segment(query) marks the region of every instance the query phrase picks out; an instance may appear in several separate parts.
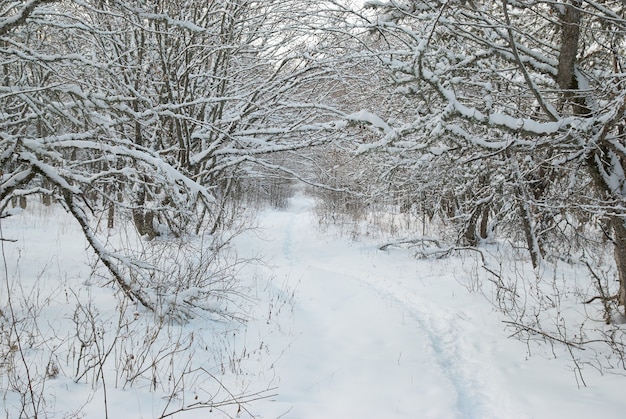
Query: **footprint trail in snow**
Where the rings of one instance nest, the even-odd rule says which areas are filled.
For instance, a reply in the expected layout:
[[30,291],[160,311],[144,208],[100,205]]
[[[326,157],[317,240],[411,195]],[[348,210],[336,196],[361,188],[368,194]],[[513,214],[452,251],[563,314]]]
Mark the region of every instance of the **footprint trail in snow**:
[[277,363],[279,394],[274,405],[276,416],[287,418],[372,418],[379,417],[418,418],[487,418],[518,417],[508,413],[507,397],[489,383],[484,374],[490,367],[474,360],[476,348],[466,334],[472,330],[461,315],[438,306],[411,290],[403,288],[402,283],[420,283],[414,261],[405,256],[395,258],[372,247],[364,247],[343,239],[323,239],[311,212],[313,200],[296,195],[288,212],[269,212],[262,218],[267,232],[263,246],[264,253],[270,258],[278,276],[287,277],[296,289],[294,305],[294,335],[288,349]]

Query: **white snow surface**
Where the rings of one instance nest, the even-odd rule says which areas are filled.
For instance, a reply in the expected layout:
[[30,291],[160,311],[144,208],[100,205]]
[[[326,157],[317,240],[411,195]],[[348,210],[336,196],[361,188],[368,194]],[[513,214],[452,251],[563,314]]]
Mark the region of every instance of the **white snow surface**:
[[321,233],[312,214],[313,200],[304,196],[296,196],[289,211],[262,213],[265,239],[248,241],[249,249],[259,249],[272,260],[276,275],[285,277],[296,288],[290,345],[275,365],[279,396],[260,403],[261,417],[302,418],[582,418],[596,417],[623,418],[626,402],[618,389],[626,383],[625,377],[590,375],[585,388],[578,388],[568,360],[539,355],[528,358],[525,344],[508,338],[500,318],[483,296],[470,293],[463,284],[470,280],[469,267],[457,260],[415,260],[406,250],[380,251],[376,245]]
[[[258,280],[252,318],[231,344],[233,354],[243,346],[264,348],[241,362],[245,373],[237,377],[220,377],[226,385],[241,386],[232,392],[261,390],[271,387],[273,396],[250,404],[245,411],[238,413],[235,406],[213,411],[199,410],[173,416],[187,418],[226,417],[291,418],[427,418],[440,419],[591,418],[616,419],[625,417],[626,400],[623,396],[626,379],[623,375],[601,375],[591,368],[585,370],[586,387],[579,388],[569,358],[554,358],[549,347],[543,352],[534,348],[532,357],[524,343],[508,338],[500,315],[481,294],[468,292],[474,262],[469,259],[418,260],[405,249],[379,250],[376,240],[346,238],[331,229],[321,232],[313,212],[314,200],[300,193],[294,197],[288,210],[263,210],[259,215],[259,229],[238,237],[236,246],[241,257],[262,257],[265,262],[246,267],[240,275]],[[84,246],[77,231],[63,222],[56,227],[45,220],[23,229],[17,216],[3,221],[3,236],[23,240],[43,230],[51,240],[39,240],[29,254],[62,276],[78,269]],[[104,417],[102,393],[96,388],[61,377],[47,384],[56,412],[76,411],[78,402],[86,418]],[[146,387],[115,388],[111,382],[107,391],[109,418],[156,418],[163,401]],[[15,401],[10,392],[0,399],[0,411],[8,411]],[[211,324],[196,333],[206,333],[204,340],[210,341]],[[91,293],[111,294],[111,288],[96,288]],[[61,314],[49,320],[61,323]],[[4,245],[10,255],[12,242]],[[59,254],[53,263],[49,253]],[[22,267],[22,275],[28,275],[28,267]],[[66,417],[61,413],[49,417]],[[257,278],[272,278],[266,282]]]

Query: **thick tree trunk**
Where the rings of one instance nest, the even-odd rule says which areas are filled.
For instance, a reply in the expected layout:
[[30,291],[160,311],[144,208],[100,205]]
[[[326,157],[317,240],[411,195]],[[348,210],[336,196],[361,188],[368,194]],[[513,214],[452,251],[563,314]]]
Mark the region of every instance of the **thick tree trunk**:
[[136,207],[132,211],[132,215],[133,221],[137,230],[141,236],[146,236],[150,241],[158,235],[154,228],[153,221],[154,215],[152,211],[145,209],[146,200],[144,191],[138,191],[134,203]]
[[466,243],[470,246],[476,246],[478,243],[478,239],[476,231],[479,208],[475,208],[465,226],[465,230],[463,236]]
[[613,223],[614,239],[615,244],[614,255],[619,279],[618,302],[623,308],[625,316],[626,314],[626,225],[624,220],[619,217],[614,217]]
[[488,238],[489,233],[488,229],[488,225],[490,209],[490,204],[486,203],[483,207],[480,225],[480,237],[484,240]]
[[473,211],[465,226],[465,230],[463,236],[467,244],[474,246],[478,245],[479,241],[487,238],[488,234],[489,203],[484,202],[478,205]]
[[561,19],[562,27],[561,42],[558,68],[557,81],[561,89],[568,90],[576,88],[576,83],[574,75],[575,64],[577,59],[578,47],[580,32],[581,10],[580,11],[581,0],[572,0],[570,3],[565,5],[565,12]]

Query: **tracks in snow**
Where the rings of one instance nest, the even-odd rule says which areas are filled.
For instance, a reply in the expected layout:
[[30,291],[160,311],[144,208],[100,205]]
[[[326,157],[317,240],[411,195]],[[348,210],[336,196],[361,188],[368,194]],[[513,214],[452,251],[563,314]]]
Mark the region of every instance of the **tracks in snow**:
[[[375,406],[374,400],[357,401],[361,391],[369,398],[379,395],[383,404],[396,403],[396,417],[408,417],[417,414],[421,417],[460,418],[501,418],[498,395],[485,372],[491,366],[481,364],[477,355],[480,350],[471,336],[473,325],[459,313],[438,305],[417,294],[413,288],[405,287],[401,281],[415,280],[416,275],[394,265],[388,255],[373,248],[359,248],[343,240],[323,242],[310,213],[312,200],[297,196],[290,212],[282,213],[280,218],[268,220],[268,229],[280,244],[277,267],[283,264],[289,275],[300,281],[296,294],[296,322],[301,324],[300,348],[294,348],[298,362],[312,362],[304,359],[308,345],[319,355],[319,365],[311,364],[302,374],[311,373],[314,386],[321,392],[321,383],[326,382],[327,390],[352,400],[351,404],[372,403],[365,411],[371,413]],[[410,375],[411,385],[402,386],[403,394],[386,394],[385,390],[406,381]],[[327,405],[325,417],[340,416],[341,407]],[[434,402],[434,406],[416,407],[409,404]],[[320,402],[331,404],[326,395]],[[354,417],[355,411],[341,413]],[[350,375],[359,375],[362,381],[355,379]],[[396,372],[394,363],[401,368]]]
[[369,280],[368,284],[383,297],[394,300],[405,310],[409,313],[412,320],[427,334],[432,350],[433,359],[450,382],[456,391],[456,406],[460,418],[495,418],[499,417],[491,405],[492,401],[490,395],[494,393],[480,371],[488,366],[478,364],[474,359],[477,349],[467,338],[460,325],[465,321],[460,315],[438,307],[407,291],[389,284],[383,285]]

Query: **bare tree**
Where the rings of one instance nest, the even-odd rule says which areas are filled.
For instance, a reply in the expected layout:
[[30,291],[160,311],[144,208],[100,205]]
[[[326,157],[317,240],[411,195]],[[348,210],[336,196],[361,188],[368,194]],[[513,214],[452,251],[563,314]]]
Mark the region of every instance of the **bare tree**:
[[[357,136],[356,155],[369,159],[371,175],[356,179],[362,185],[372,183],[367,195],[397,205],[404,211],[413,211],[427,223],[433,221],[448,235],[453,228],[453,248],[475,249],[488,237],[524,244],[543,290],[549,280],[541,277],[548,263],[577,263],[589,272],[587,288],[565,283],[532,297],[491,270],[498,295],[495,302],[511,316],[515,335],[536,335],[566,344],[570,351],[600,343],[607,343],[621,366],[626,355],[620,321],[626,311],[626,214],[623,207],[626,196],[625,99],[626,7],[622,1],[534,1],[396,0],[392,1],[366,1],[364,10],[345,10],[345,23],[338,31],[358,47],[349,59],[379,75],[370,104],[356,101],[364,110],[357,124],[378,138]],[[607,330],[590,326],[595,306],[581,324],[562,324],[554,320],[562,308],[550,295],[562,296],[575,290],[579,304],[601,301],[600,314],[610,325]],[[608,247],[613,256],[613,278],[593,265],[593,258],[600,260]],[[526,298],[536,298],[536,306],[528,307]],[[598,357],[589,362],[602,363]]]
[[[624,5],[620,2],[527,2],[429,1],[366,3],[374,12],[364,25],[378,41],[373,55],[386,66],[399,91],[414,101],[416,112],[376,144],[379,150],[393,144],[422,156],[429,156],[428,162],[449,160],[483,184],[472,186],[472,196],[458,196],[460,202],[475,202],[467,212],[464,237],[471,242],[479,217],[490,216],[486,203],[502,209],[512,197],[517,204],[516,219],[522,229],[534,266],[540,265],[559,223],[580,218],[581,210],[589,215],[609,217],[615,249],[615,259],[620,275],[618,296],[621,306],[625,304],[626,277],[624,273],[623,238],[624,216],[623,161],[623,79],[621,70],[623,53]],[[592,186],[593,194],[581,193],[586,185]],[[563,208],[570,213],[562,218],[556,208]],[[499,185],[490,180],[494,177],[502,180]],[[578,171],[579,166],[586,169],[586,174]]]
[[95,220],[100,211],[108,211],[108,225],[112,227],[116,212],[129,212],[139,234],[149,239],[165,234],[180,237],[203,228],[215,234],[225,225],[225,208],[238,180],[259,173],[254,167],[275,170],[284,168],[271,156],[300,150],[327,142],[336,135],[335,120],[346,116],[324,102],[324,90],[316,84],[319,79],[334,77],[334,69],[312,43],[324,17],[321,5],[301,10],[293,0],[208,2],[70,0],[4,3],[0,55],[2,69],[1,160],[0,209],[5,217],[12,198],[43,194],[61,203],[78,220],[90,244],[127,296],[154,310],[154,296],[150,295],[150,280],[142,264],[106,247],[96,231]]

